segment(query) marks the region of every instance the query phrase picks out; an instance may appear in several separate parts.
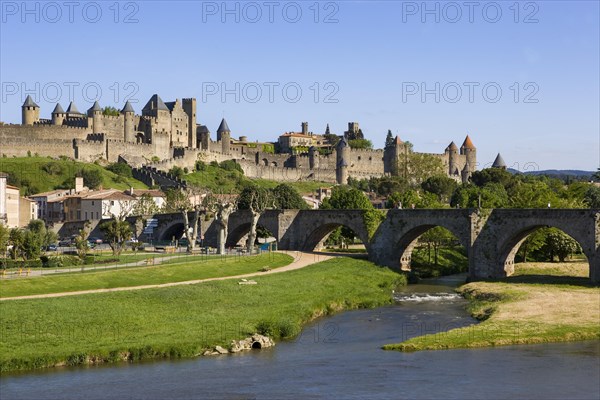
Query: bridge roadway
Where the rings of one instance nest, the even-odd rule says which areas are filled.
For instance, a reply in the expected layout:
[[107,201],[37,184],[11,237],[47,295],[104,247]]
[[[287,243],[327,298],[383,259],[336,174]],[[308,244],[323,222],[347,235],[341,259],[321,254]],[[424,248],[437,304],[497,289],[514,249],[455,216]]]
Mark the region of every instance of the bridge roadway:
[[[338,226],[345,226],[353,230],[366,246],[370,260],[377,264],[394,268],[409,267],[411,253],[419,236],[432,227],[441,226],[452,232],[466,249],[469,261],[469,277],[473,279],[500,278],[514,273],[514,257],[519,247],[529,234],[541,227],[556,227],[569,235],[579,243],[590,264],[590,278],[595,283],[600,283],[600,210],[596,209],[414,209],[402,210],[394,209],[387,212],[384,220],[373,235],[369,236],[364,220],[364,210],[268,210],[260,217],[258,224],[269,230],[278,242],[278,248],[282,250],[312,251],[319,247],[329,234]],[[183,219],[181,214],[163,214],[154,216],[156,226],[152,234],[152,240],[169,240],[183,231]],[[226,245],[234,247],[250,230],[251,214],[247,211],[238,211],[230,215]],[[218,228],[212,219],[201,218],[201,231],[205,239],[205,244],[216,247]]]

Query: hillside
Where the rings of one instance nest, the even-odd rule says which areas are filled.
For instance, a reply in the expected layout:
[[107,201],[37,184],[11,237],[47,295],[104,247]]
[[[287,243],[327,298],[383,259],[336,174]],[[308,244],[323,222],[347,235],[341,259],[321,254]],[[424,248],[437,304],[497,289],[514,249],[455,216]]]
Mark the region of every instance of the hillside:
[[557,178],[571,177],[582,178],[591,178],[595,172],[591,171],[575,170],[554,170],[556,169],[533,171],[527,171],[523,172],[513,169],[508,168],[508,171],[512,173],[521,173],[525,175],[542,176],[547,176]]
[[[268,188],[273,188],[282,182],[263,179],[251,179],[247,177],[231,163],[222,163],[221,166],[211,164],[203,165],[199,171],[195,171],[181,177],[188,182],[209,189],[217,193],[232,193],[239,192],[243,186],[253,183],[261,187]],[[293,182],[286,182],[293,186],[301,195],[313,193],[320,187],[329,187],[334,186],[330,183],[309,181],[297,181]]]
[[142,189],[148,187],[138,180],[117,175],[96,164],[79,162],[68,159],[55,159],[48,157],[23,157],[21,158],[0,158],[0,172],[9,173],[9,182],[21,188],[21,195],[28,195],[48,191],[59,188],[73,187],[75,176],[83,171],[97,171],[101,178],[101,184],[104,189],[111,188],[124,190],[132,187]]

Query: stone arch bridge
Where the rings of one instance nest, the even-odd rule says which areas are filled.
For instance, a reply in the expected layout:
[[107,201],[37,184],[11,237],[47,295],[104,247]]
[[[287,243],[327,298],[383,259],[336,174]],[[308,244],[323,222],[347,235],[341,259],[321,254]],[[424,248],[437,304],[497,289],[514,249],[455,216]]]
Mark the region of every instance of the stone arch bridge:
[[[395,268],[410,266],[410,255],[418,237],[432,227],[441,226],[452,232],[466,249],[469,261],[469,278],[474,279],[499,278],[512,274],[514,270],[514,257],[519,247],[529,234],[541,227],[556,227],[571,236],[581,245],[590,265],[590,277],[593,282],[600,283],[600,210],[590,209],[420,209],[399,210],[388,210],[385,218],[373,236],[369,238],[361,210],[269,210],[260,217],[258,224],[269,230],[277,240],[279,249],[311,251],[318,247],[337,226],[345,226],[353,230],[366,246],[370,260],[379,265]],[[154,215],[156,221],[152,239],[157,240],[167,240],[183,231],[183,220],[180,214]],[[226,246],[233,246],[250,231],[250,213],[246,211],[237,211],[230,216]],[[217,229],[213,220],[202,218],[201,229],[206,244],[216,247]]]

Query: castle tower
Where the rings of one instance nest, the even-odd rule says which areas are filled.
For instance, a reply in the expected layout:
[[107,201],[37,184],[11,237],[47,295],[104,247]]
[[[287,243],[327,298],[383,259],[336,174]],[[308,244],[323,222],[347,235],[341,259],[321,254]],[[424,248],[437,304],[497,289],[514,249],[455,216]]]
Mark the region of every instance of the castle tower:
[[73,101],[71,101],[66,111],[67,117],[68,118],[73,118],[71,117],[79,118],[83,117],[83,114],[80,113],[75,104]]
[[476,148],[473,144],[469,136],[467,135],[460,149],[460,154],[466,156],[466,162],[469,166],[470,172],[474,172],[477,164],[476,155]]
[[231,132],[225,119],[223,118],[217,130],[217,140],[221,142],[222,148],[222,154],[230,154],[230,142]]
[[37,122],[39,122],[40,108],[33,100],[29,94],[22,106],[22,125],[32,125]]
[[52,121],[53,125],[62,125],[66,117],[66,113],[65,112],[60,104],[61,103],[57,103],[52,113]]
[[505,170],[507,169],[507,166],[499,152],[498,154],[494,161],[492,165],[492,168],[497,168]]
[[207,127],[208,126],[202,125],[198,125],[196,130],[197,134],[197,148],[207,151],[210,150],[210,132]]
[[388,173],[393,176],[399,176],[401,171],[399,170],[399,166],[400,158],[406,156],[406,146],[404,142],[397,136],[396,136],[390,144],[385,147],[384,152],[384,173]]
[[301,125],[301,133],[305,135],[308,135],[308,123],[306,122],[302,122]]
[[458,156],[459,150],[455,143],[452,141],[449,146],[445,149],[445,153],[448,158],[448,172],[449,176],[453,177],[459,175],[459,171],[458,167],[459,163],[459,158]]
[[318,169],[319,167],[319,157],[320,155],[317,148],[315,146],[311,146],[309,149],[309,167],[311,170]]
[[196,112],[196,108],[197,106],[195,98],[183,98],[182,101],[182,107],[188,116],[188,147],[193,148],[197,148],[197,135]]
[[135,113],[133,107],[128,100],[121,111],[124,117],[124,140],[127,142],[135,142],[136,140],[135,136],[134,123],[134,117]]
[[348,169],[349,163],[349,145],[346,137],[344,136],[340,141],[336,147],[336,180],[338,184],[347,184],[349,175]]
[[472,173],[470,169],[470,167],[468,163],[467,162],[464,166],[464,167],[461,172],[461,179],[462,183],[468,183]]
[[92,117],[92,132],[95,134],[102,132],[102,117],[103,112],[101,107],[97,101],[95,101],[92,107],[87,111],[88,117]]

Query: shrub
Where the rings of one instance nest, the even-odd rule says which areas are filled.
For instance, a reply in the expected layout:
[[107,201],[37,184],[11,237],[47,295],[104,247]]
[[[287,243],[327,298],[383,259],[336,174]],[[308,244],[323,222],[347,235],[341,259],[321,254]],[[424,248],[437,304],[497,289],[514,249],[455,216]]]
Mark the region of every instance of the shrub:
[[198,171],[205,171],[206,169],[206,163],[203,162],[203,161],[198,160],[195,164],[195,170]]
[[262,320],[258,322],[256,326],[256,330],[259,334],[271,337],[275,337],[279,330],[276,324],[271,320]]
[[237,171],[243,174],[243,171],[240,165],[233,160],[228,160],[221,162],[219,166],[223,169],[229,171]]
[[122,177],[131,178],[132,176],[132,168],[128,165],[124,163],[112,163],[106,167],[107,170],[112,172]]

